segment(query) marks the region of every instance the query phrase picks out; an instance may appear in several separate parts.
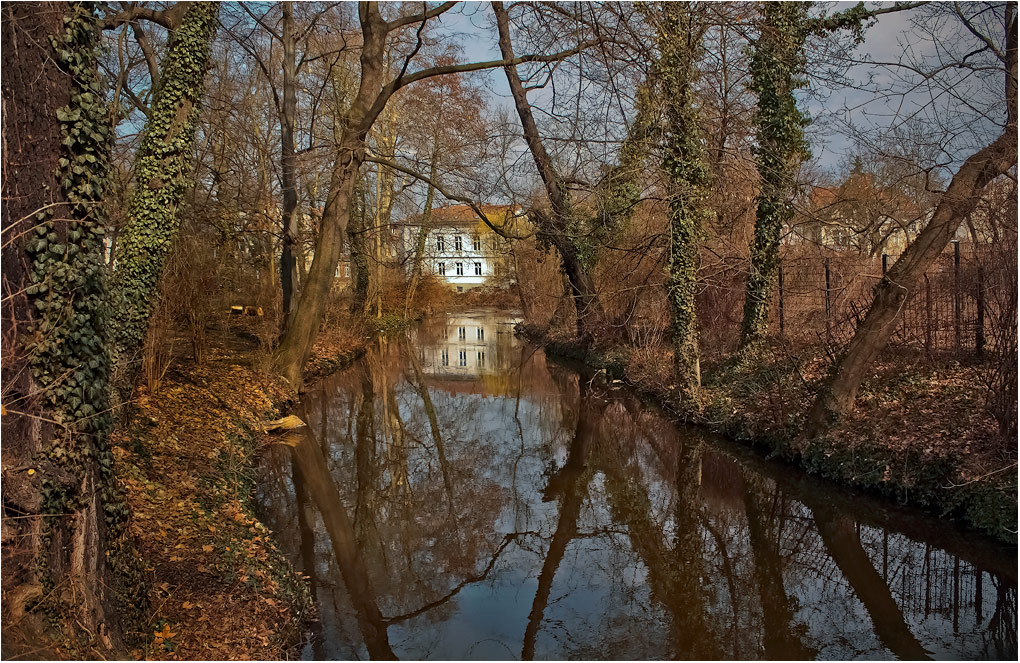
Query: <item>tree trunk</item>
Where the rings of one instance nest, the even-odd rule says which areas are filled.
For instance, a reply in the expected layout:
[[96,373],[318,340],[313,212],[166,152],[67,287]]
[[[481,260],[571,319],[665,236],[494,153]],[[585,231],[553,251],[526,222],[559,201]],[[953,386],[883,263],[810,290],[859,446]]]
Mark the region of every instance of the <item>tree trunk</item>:
[[366,230],[365,215],[366,205],[363,182],[359,182],[356,188],[356,208],[352,214],[349,237],[350,257],[352,268],[351,276],[353,280],[352,291],[351,313],[357,315],[364,315],[367,300],[369,285],[369,269],[365,244],[365,234]]
[[428,185],[426,199],[416,242],[411,272],[405,297],[404,316],[406,320],[408,316],[415,292],[422,275],[423,259],[427,240],[435,190],[431,182],[435,180],[438,170],[438,130],[434,140],[429,177],[431,181]]
[[335,278],[336,269],[343,252],[347,225],[350,218],[350,207],[354,186],[364,155],[364,137],[345,135],[331,178],[330,191],[323,213],[313,261],[289,326],[275,354],[275,361],[284,378],[295,388],[300,387],[302,369],[309,356],[324,314],[329,293]]
[[[97,65],[100,37],[97,19],[83,3],[30,3],[4,5],[2,17],[2,47],[6,58],[3,79],[3,193],[2,197],[3,261],[3,463],[5,512],[19,515],[4,522],[4,655],[37,656],[48,637],[65,638],[82,646],[86,657],[108,658],[121,641],[121,619],[134,620],[133,608],[145,607],[140,571],[125,533],[125,519],[113,475],[113,459],[106,440],[112,424],[108,386],[111,364],[106,324],[107,294],[104,259],[105,215],[101,204],[108,185],[111,130]],[[55,632],[46,616],[61,615]]]
[[129,389],[137,370],[137,357],[159,294],[158,289],[164,263],[181,222],[184,197],[191,184],[191,171],[199,103],[203,95],[211,41],[217,25],[218,4],[207,2],[189,4],[179,26],[173,31],[150,118],[146,123],[135,166],[137,185],[130,204],[129,217],[120,237],[112,290],[115,296],[110,324],[114,343],[114,360],[120,373],[118,382],[122,391]]
[[328,297],[343,250],[352,208],[354,190],[365,155],[367,135],[378,112],[375,107],[386,103],[388,97],[380,92],[383,88],[385,44],[388,27],[376,4],[359,5],[359,15],[362,29],[361,78],[358,91],[344,119],[344,129],[339,140],[312,264],[306,282],[299,295],[298,304],[289,327],[274,355],[274,361],[282,376],[295,388],[300,388],[302,369],[309,356],[324,315]]
[[1009,66],[1007,70],[1006,95],[1009,110],[1006,128],[996,140],[967,159],[953,178],[940,200],[929,223],[891,268],[876,287],[874,300],[864,320],[858,327],[839,363],[831,381],[818,396],[810,413],[798,446],[821,433],[837,419],[851,411],[858,390],[871,364],[887,344],[898,324],[905,301],[955,234],[958,227],[977,205],[987,185],[996,178],[1009,172],[1017,164],[1017,23],[1014,15],[1008,29],[1007,37]]
[[283,82],[281,120],[281,153],[282,215],[283,241],[280,262],[280,273],[282,293],[283,330],[287,328],[291,317],[298,281],[296,251],[299,231],[296,162],[294,131],[296,115],[296,79],[297,75],[296,42],[293,20],[293,2],[282,2]]
[[756,166],[761,179],[746,291],[741,338],[741,347],[747,347],[763,337],[767,330],[771,298],[778,276],[780,239],[783,227],[793,216],[792,198],[794,193],[796,169],[800,159],[807,152],[802,130],[806,120],[797,108],[795,95],[795,78],[801,70],[803,58],[802,50],[806,33],[802,26],[807,12],[807,4],[778,2],[762,4],[763,25],[761,34],[754,48],[751,64],[752,86],[759,99],[755,117],[758,145],[755,151]]
[[700,367],[696,307],[697,273],[703,220],[708,214],[707,206],[708,168],[705,162],[699,131],[700,120],[694,106],[694,89],[695,63],[702,47],[705,23],[695,10],[683,7],[680,2],[663,5],[663,25],[660,29],[659,42],[662,58],[659,66],[667,118],[667,141],[663,166],[669,178],[669,220],[667,294],[672,310],[674,365],[681,393],[696,403],[700,389]]
[[[532,209],[532,218],[542,235],[550,241],[560,254],[563,269],[569,280],[576,310],[576,329],[578,337],[584,342],[590,339],[600,307],[600,303],[593,280],[580,259],[579,253],[568,232],[571,215],[571,206],[568,195],[561,186],[561,182],[551,159],[542,142],[530,104],[515,65],[509,64],[503,67],[523,129],[524,136],[546,190],[551,208],[550,214]],[[514,54],[510,38],[508,13],[501,2],[493,2],[492,6],[496,16],[501,54],[505,61],[513,61]]]

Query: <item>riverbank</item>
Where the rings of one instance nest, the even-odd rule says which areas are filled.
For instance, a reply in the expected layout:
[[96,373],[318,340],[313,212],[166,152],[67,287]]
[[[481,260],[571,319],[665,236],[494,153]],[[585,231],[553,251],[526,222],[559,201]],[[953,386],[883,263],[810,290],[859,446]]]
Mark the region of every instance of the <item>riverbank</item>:
[[[138,639],[145,645],[129,653],[137,659],[252,659],[275,660],[295,657],[312,604],[305,579],[287,562],[269,531],[254,514],[255,464],[268,439],[263,422],[278,417],[294,396],[282,380],[265,371],[265,360],[256,347],[245,348],[218,346],[211,348],[203,366],[184,359],[173,365],[155,394],[140,392],[128,421],[112,437],[117,470],[132,514],[130,527],[145,565],[149,613]],[[365,353],[365,339],[347,332],[326,333],[318,340],[308,367],[309,382],[344,367]]]
[[1014,545],[1017,541],[1017,453],[1015,442],[1001,439],[994,419],[984,408],[980,366],[892,353],[876,366],[862,388],[855,413],[794,456],[790,446],[801,430],[803,419],[824,379],[827,362],[820,354],[793,355],[779,345],[761,349],[754,357],[738,360],[731,358],[703,366],[703,403],[697,411],[681,400],[671,384],[671,361],[661,352],[621,346],[584,350],[571,339],[550,336],[544,329],[521,325],[517,333],[544,347],[549,354],[579,360],[651,397],[681,419],[704,426],[831,481],[918,507]]

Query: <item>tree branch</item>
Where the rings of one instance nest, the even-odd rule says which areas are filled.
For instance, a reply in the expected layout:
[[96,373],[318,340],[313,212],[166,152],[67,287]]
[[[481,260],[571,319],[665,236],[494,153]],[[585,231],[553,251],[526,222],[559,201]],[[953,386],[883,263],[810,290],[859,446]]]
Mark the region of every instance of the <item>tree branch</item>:
[[420,13],[398,18],[391,21],[386,24],[386,31],[389,32],[412,23],[423,22],[440,15],[450,10],[459,3],[455,2],[445,2],[435,7],[430,10],[426,10]]
[[106,30],[114,29],[126,23],[131,23],[139,19],[147,20],[157,24],[169,30],[174,30],[179,26],[187,7],[188,3],[178,2],[170,9],[161,11],[134,4],[124,11],[117,13],[108,13],[102,22],[102,28]]
[[506,239],[513,239],[518,240],[530,238],[534,234],[520,235],[512,234],[503,227],[494,225],[476,202],[470,198],[451,193],[435,180],[424,174],[420,173],[393,161],[374,156],[367,153],[363,161],[379,164],[410,176],[431,186],[447,199],[466,204],[486,226],[498,235]]

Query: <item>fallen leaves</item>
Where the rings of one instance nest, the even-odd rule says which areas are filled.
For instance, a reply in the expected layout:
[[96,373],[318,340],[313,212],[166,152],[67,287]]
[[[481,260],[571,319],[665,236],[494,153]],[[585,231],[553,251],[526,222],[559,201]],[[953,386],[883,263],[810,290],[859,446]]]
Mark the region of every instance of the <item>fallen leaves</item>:
[[[282,590],[279,580],[293,573],[247,504],[251,494],[238,472],[248,471],[254,462],[261,423],[274,414],[274,404],[289,396],[285,388],[237,362],[236,354],[222,353],[231,363],[211,360],[201,367],[185,366],[182,373],[168,379],[157,395],[145,395],[137,404],[130,424],[117,430],[112,439],[118,472],[132,515],[129,525],[143,552],[151,588],[150,603],[158,612],[151,625],[152,640],[140,657],[160,659],[283,659],[291,656],[285,649],[289,633],[300,634],[292,589]],[[286,586],[303,586],[295,573]],[[262,602],[267,595],[275,604]]]

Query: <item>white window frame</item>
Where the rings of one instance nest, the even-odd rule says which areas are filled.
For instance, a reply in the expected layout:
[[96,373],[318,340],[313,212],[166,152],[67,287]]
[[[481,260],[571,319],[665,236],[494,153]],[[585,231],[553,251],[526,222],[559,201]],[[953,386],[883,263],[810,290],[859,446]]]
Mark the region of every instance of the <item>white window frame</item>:
[[457,262],[455,263],[455,267],[456,275],[459,276],[463,276],[464,274],[463,263],[461,262]]

